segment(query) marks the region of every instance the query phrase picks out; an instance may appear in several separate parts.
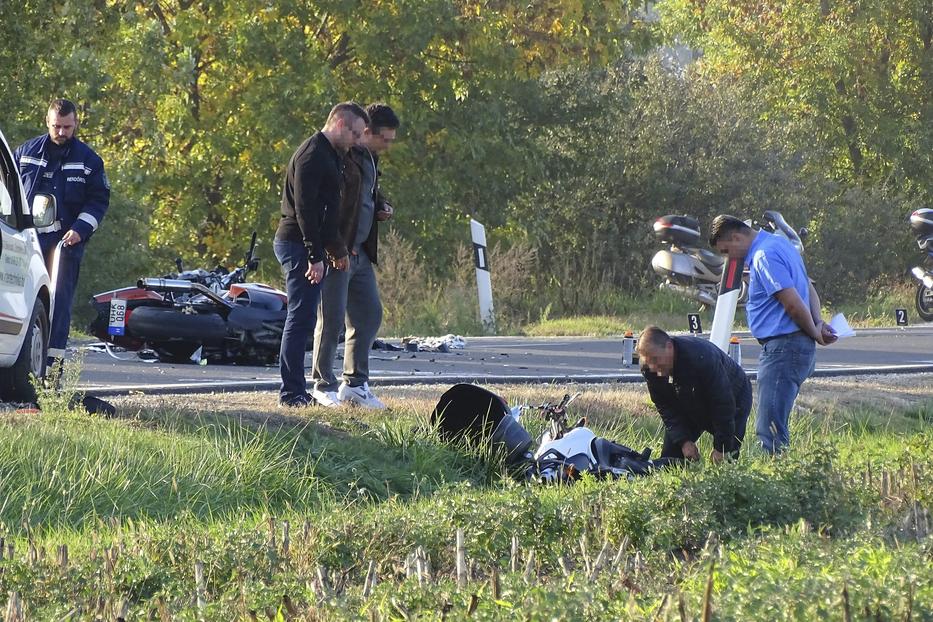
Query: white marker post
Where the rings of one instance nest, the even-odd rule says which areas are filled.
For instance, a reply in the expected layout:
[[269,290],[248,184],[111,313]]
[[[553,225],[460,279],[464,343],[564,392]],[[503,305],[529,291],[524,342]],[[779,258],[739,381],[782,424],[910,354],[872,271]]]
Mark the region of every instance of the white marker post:
[[742,262],[728,258],[724,265],[713,321],[710,333],[710,340],[724,352],[728,353],[728,348],[738,301],[742,284]]
[[491,277],[489,269],[485,229],[483,225],[471,218],[470,223],[477,283],[480,315],[481,320],[487,333],[495,334],[495,322],[492,296]]

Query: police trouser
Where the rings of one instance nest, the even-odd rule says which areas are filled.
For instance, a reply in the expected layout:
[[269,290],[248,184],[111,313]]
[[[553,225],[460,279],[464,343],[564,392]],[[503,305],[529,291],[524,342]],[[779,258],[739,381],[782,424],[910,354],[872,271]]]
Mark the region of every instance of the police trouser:
[[[76,290],[80,269],[85,247],[84,241],[74,245],[61,247],[58,268],[57,280],[54,285],[55,289],[54,308],[52,314],[48,353],[49,359],[64,358],[65,350],[70,330],[72,304]],[[40,242],[51,277],[53,268],[54,252],[60,237],[41,235]]]

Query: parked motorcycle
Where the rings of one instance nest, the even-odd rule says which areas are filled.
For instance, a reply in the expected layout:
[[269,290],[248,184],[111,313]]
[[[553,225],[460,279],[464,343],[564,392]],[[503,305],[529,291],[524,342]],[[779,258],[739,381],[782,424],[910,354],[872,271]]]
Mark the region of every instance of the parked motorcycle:
[[[687,215],[666,215],[657,219],[653,226],[656,238],[663,244],[668,244],[671,248],[658,251],[652,258],[652,269],[664,279],[660,287],[674,292],[686,298],[701,303],[701,310],[716,305],[723,267],[725,262],[722,256],[704,247],[698,220]],[[803,251],[803,239],[806,235],[806,230],[794,231],[779,212],[771,210],[764,212],[760,228],[788,238],[802,255]],[[747,278],[744,278],[739,298],[739,306],[744,305],[747,299]]]
[[913,212],[910,217],[910,226],[917,239],[918,246],[926,253],[926,267],[916,266],[911,270],[911,274],[919,281],[916,296],[916,306],[918,314],[924,321],[933,321],[933,209],[923,208]]
[[244,264],[232,270],[220,267],[210,271],[204,269],[184,270],[180,259],[175,260],[178,272],[155,278],[140,278],[135,286],[99,293],[90,300],[97,313],[88,330],[102,341],[133,351],[152,349],[160,361],[176,363],[209,359],[212,363],[271,364],[277,359],[287,311],[287,298],[284,292],[264,284],[246,282],[247,274],[259,268],[259,258],[254,256],[257,236],[253,233]]

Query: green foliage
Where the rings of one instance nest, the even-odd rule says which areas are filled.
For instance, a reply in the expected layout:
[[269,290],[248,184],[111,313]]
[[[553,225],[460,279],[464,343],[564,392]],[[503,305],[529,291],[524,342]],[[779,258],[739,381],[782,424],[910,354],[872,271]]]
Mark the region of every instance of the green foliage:
[[618,64],[603,71],[554,72],[542,77],[540,100],[529,106],[529,124],[537,127],[541,148],[548,154],[536,186],[512,202],[513,227],[524,232],[537,248],[553,314],[613,313],[635,292],[644,291],[658,279],[649,268],[651,255],[658,249],[650,224],[660,215],[684,212],[698,218],[705,228],[714,215],[725,212],[758,219],[766,209],[781,211],[791,223],[805,223],[812,212],[828,198],[821,186],[809,187],[803,174],[801,157],[786,151],[757,118],[758,108],[728,78],[715,82],[699,79],[689,72],[682,76],[665,68],[657,56],[642,61]]
[[[631,33],[631,19],[625,7],[605,0],[549,1],[542,6],[496,6],[473,1],[381,2],[362,9],[358,3],[336,0],[325,2],[165,2],[149,6],[121,0],[108,2],[28,0],[4,7],[3,34],[17,60],[34,58],[12,76],[20,94],[11,103],[14,141],[28,135],[28,120],[37,128],[49,93],[69,95],[83,105],[84,134],[110,167],[116,193],[149,218],[148,244],[183,252],[194,246],[199,258],[224,262],[252,229],[268,235],[277,219],[282,169],[297,144],[322,123],[329,106],[342,99],[386,100],[396,107],[404,123],[403,141],[385,167],[400,218],[408,231],[447,231],[468,212],[496,214],[495,204],[514,191],[514,179],[498,173],[521,154],[521,134],[511,122],[511,108],[541,71],[554,66],[597,64],[617,55]],[[51,49],[42,34],[53,28],[62,35]]]
[[900,194],[929,203],[933,186],[931,151],[933,144],[933,104],[928,94],[933,90],[933,68],[929,53],[933,31],[933,18],[924,0],[863,3],[823,1],[759,2],[665,0],[657,4],[668,36],[679,36],[704,53],[699,67],[709,75],[737,77],[747,88],[750,95],[764,104],[763,115],[770,123],[785,123],[792,145],[816,145],[825,155],[815,170],[835,179],[875,185],[894,195]]
[[[455,250],[466,237],[469,216],[486,223],[491,244],[532,259],[520,280],[515,273],[496,285],[501,330],[513,330],[547,315],[624,314],[625,304],[657,283],[648,261],[656,247],[649,224],[664,213],[690,213],[705,226],[720,211],[758,219],[765,209],[779,209],[793,225],[811,228],[807,259],[830,304],[864,298],[865,284],[889,280],[907,267],[913,248],[901,216],[930,200],[933,141],[931,113],[930,17],[919,0],[863,6],[837,2],[743,3],[668,0],[659,4],[661,24],[646,24],[639,5],[598,0],[493,3],[470,0],[388,1],[365,6],[346,0],[134,3],[123,0],[26,0],[0,6],[1,60],[10,68],[4,129],[13,144],[41,131],[42,108],[50,96],[69,95],[81,106],[82,136],[104,156],[114,187],[113,207],[91,246],[76,303],[80,320],[87,319],[86,294],[131,283],[140,275],[166,272],[177,255],[192,265],[231,265],[241,258],[250,232],[259,231],[264,280],[281,282],[269,244],[278,214],[282,169],[298,143],[322,124],[328,108],[339,99],[385,100],[398,110],[403,122],[397,146],[382,160],[383,186],[397,209],[393,225],[423,263],[423,272],[409,275],[432,295],[404,298],[398,286],[386,323],[391,332],[472,332],[479,328]],[[652,50],[660,35],[685,41],[703,52],[701,60],[686,68],[670,67]],[[60,34],[54,47],[47,44],[47,32]]]

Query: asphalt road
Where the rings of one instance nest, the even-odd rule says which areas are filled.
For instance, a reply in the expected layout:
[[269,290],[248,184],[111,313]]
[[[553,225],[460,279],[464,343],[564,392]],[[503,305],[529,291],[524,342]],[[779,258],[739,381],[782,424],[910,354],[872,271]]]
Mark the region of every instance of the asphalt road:
[[[580,338],[475,337],[467,339],[466,348],[448,353],[372,351],[371,383],[375,385],[425,383],[450,384],[463,381],[493,383],[516,382],[576,382],[641,381],[636,367],[623,368],[621,338]],[[84,361],[79,388],[102,395],[141,391],[149,393],[172,393],[198,391],[272,389],[278,386],[278,368],[212,365],[145,363],[132,353],[117,353],[122,360],[116,360],[106,353],[84,350]],[[829,347],[818,347],[816,374],[821,375],[841,375],[854,373],[913,372],[933,371],[933,328],[932,324],[898,329],[866,329]],[[746,335],[741,341],[743,366],[754,376],[759,348],[757,342]],[[335,367],[339,369],[343,362],[338,360]]]

